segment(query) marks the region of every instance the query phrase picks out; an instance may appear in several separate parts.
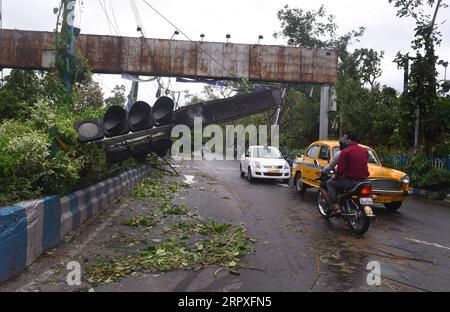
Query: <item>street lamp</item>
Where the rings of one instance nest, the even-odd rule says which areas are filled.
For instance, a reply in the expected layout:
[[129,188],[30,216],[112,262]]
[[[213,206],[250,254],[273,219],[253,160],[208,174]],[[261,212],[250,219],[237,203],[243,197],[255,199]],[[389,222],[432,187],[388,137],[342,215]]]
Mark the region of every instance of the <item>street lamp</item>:
[[446,80],[446,73],[448,65],[448,61],[446,62],[442,62],[442,66],[444,67],[444,80]]
[[200,35],[202,42],[203,42],[205,35],[206,34],[202,33]]
[[263,38],[262,34],[261,36],[260,34],[258,37],[258,44],[260,44],[260,40],[264,39]]
[[179,32],[176,30],[175,30],[171,38],[169,39],[171,40],[175,37],[173,36],[179,35]]

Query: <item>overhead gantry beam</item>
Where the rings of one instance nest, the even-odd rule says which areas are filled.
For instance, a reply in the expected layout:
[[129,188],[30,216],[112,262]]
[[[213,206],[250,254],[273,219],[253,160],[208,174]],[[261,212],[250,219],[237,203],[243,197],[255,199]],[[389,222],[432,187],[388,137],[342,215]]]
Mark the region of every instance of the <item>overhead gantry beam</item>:
[[[88,61],[94,73],[119,74],[126,73],[139,75],[160,76],[175,76],[229,80],[235,80],[243,78],[253,81],[292,83],[335,84],[337,77],[337,52],[333,50],[265,45],[257,45],[209,42],[198,42],[174,40],[80,34],[76,40],[76,45]],[[50,68],[55,61],[54,44],[54,33],[48,32],[15,30],[3,29],[0,33],[0,68],[31,69],[45,70]]]

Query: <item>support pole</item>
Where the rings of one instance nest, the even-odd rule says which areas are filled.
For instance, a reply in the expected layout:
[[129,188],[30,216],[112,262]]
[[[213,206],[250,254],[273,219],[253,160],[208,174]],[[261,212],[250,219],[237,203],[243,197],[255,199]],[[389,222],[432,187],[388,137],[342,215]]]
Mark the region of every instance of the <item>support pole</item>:
[[330,86],[328,85],[322,85],[320,91],[320,110],[319,131],[319,140],[327,140],[328,138],[328,122],[329,124],[328,115],[329,110],[330,90]]
[[279,123],[281,112],[282,106],[286,105],[285,104],[287,93],[288,88],[283,88],[282,91],[281,96],[282,102],[281,100],[281,105],[277,107],[275,114],[274,121],[273,120],[273,125],[279,125]]
[[131,107],[137,100],[138,96],[139,82],[133,80],[130,92],[128,96],[127,106],[127,110],[129,111]]
[[66,86],[67,91],[70,93],[72,90],[74,74],[74,70],[76,70],[75,57],[75,37],[74,26],[75,14],[76,0],[62,0],[64,9],[62,28],[61,31],[67,40],[67,51],[68,59],[66,62],[66,66],[64,74],[63,74]]

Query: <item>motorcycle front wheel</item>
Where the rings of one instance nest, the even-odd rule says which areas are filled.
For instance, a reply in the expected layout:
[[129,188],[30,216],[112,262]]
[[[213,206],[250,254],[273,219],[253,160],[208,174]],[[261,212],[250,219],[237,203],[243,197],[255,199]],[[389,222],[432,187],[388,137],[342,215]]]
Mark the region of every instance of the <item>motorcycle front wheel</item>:
[[317,193],[316,200],[316,204],[319,212],[323,218],[328,219],[330,218],[328,214],[329,206],[327,202],[323,197],[320,191],[320,189]]
[[352,199],[349,199],[345,201],[346,208],[348,209],[348,214],[347,219],[353,233],[357,235],[363,235],[368,229],[370,224],[370,220],[365,214],[362,207]]

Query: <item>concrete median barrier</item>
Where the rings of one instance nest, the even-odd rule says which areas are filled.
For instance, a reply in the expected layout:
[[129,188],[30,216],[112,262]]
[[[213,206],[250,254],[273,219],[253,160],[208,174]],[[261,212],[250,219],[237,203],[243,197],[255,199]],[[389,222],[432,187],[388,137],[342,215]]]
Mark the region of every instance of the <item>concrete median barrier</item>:
[[68,232],[77,228],[85,221],[106,208],[116,199],[128,191],[151,172],[151,166],[143,166],[139,168],[127,171],[119,175],[65,196],[50,196],[35,200],[21,202],[13,206],[0,208],[0,284],[21,271],[43,253],[57,245]]

